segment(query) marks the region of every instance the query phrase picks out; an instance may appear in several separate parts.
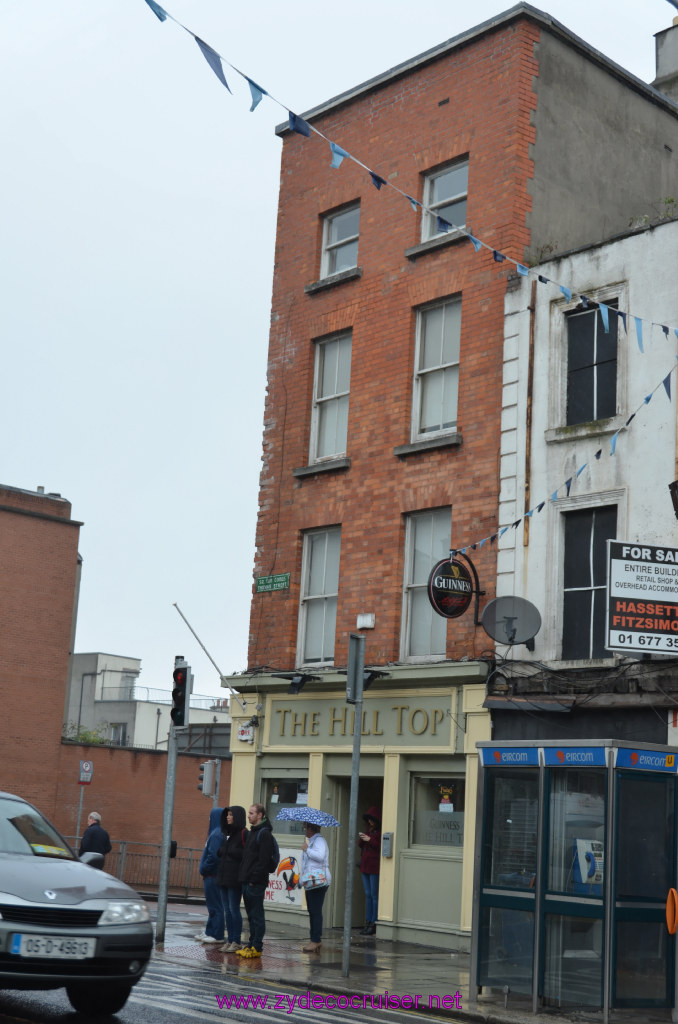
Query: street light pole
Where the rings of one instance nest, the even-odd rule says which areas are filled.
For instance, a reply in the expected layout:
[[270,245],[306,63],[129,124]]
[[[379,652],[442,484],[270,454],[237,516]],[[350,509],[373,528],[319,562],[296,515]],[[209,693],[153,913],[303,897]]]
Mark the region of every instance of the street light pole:
[[364,678],[365,644],[365,636],[360,634],[349,634],[349,654],[347,670],[347,701],[354,704],[353,744],[346,866],[347,871],[346,882],[342,962],[342,977],[348,977],[350,972],[350,952],[352,917],[353,882],[354,876],[353,865],[355,857],[358,795]]

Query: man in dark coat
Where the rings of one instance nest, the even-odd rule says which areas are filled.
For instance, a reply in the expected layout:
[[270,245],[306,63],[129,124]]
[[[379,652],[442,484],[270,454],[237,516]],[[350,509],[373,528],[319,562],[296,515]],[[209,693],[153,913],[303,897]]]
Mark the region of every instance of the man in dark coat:
[[236,955],[248,958],[261,957],[265,928],[264,897],[269,881],[269,866],[274,850],[272,834],[272,827],[262,804],[252,804],[248,812],[248,819],[250,826],[246,841],[239,873],[239,880],[243,887],[243,897],[250,930],[249,945],[243,949],[237,951]]
[[94,811],[89,814],[87,821],[87,826],[81,839],[79,854],[81,855],[86,852],[90,852],[101,853],[105,857],[112,849],[109,834],[101,825],[101,816],[99,812]]

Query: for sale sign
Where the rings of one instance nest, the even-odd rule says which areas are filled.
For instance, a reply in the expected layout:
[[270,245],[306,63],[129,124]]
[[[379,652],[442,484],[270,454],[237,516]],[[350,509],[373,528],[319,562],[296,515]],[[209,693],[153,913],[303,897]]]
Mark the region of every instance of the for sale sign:
[[608,593],[607,648],[620,651],[650,653],[678,653],[678,549],[618,541],[608,541]]

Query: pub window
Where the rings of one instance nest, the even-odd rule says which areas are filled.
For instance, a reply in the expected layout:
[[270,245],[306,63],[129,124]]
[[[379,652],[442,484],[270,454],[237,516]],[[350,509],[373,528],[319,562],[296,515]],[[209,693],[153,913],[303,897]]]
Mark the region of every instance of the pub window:
[[454,848],[463,847],[465,799],[465,780],[461,777],[444,777],[414,776],[412,780],[412,795],[411,799],[412,813],[412,845],[443,846]]
[[303,823],[299,821],[285,820],[276,821],[277,814],[284,808],[300,807],[308,804],[308,778],[287,779],[267,779],[266,782],[263,802],[270,820],[276,833],[288,835],[304,835]]

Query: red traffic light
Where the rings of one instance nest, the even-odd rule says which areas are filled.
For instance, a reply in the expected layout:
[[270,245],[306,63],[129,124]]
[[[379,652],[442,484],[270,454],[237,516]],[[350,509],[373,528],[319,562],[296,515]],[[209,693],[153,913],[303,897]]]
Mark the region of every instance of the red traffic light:
[[189,669],[185,666],[174,668],[173,677],[174,687],[172,691],[172,708],[170,714],[171,720],[175,726],[184,726],[186,723],[187,713],[187,702]]

